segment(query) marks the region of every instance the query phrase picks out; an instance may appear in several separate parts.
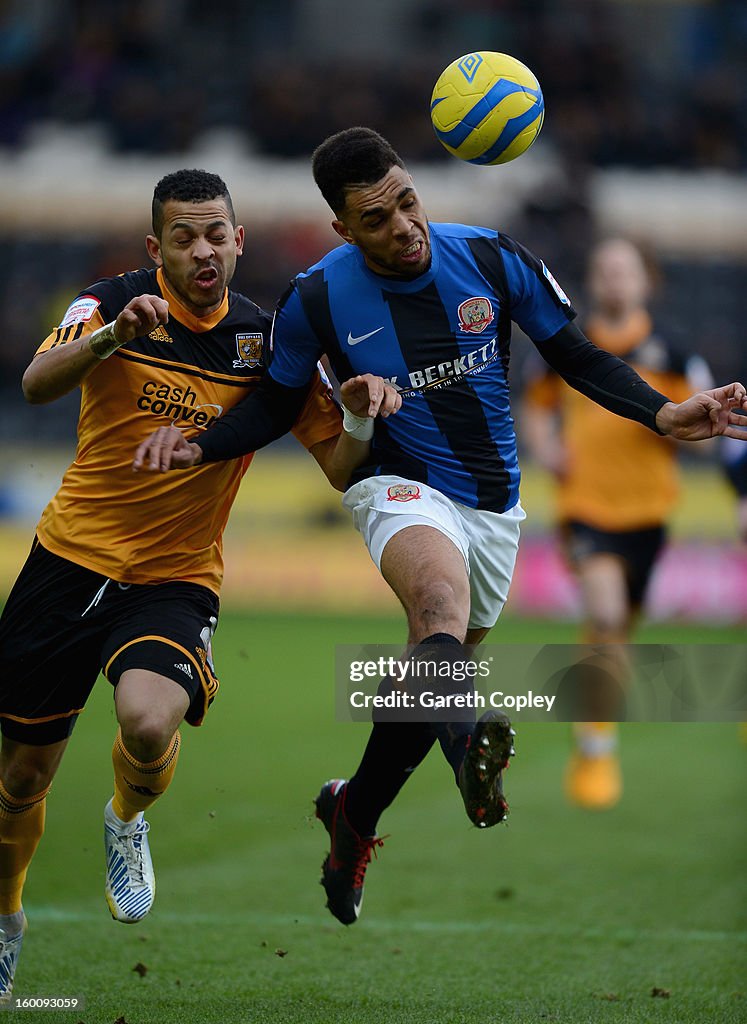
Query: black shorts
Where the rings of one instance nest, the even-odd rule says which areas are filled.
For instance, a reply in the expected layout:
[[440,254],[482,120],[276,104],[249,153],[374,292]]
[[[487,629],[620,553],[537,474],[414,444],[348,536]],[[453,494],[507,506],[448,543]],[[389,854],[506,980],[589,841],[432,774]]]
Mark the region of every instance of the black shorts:
[[122,584],[53,554],[35,541],[0,617],[0,729],[7,738],[40,746],[68,738],[100,672],[115,686],[124,671],[134,669],[150,670],[181,684],[191,699],[185,720],[199,726],[219,687],[213,668],[210,642],[219,615],[219,600],[209,589],[193,583],[172,581],[152,585]]
[[636,608],[642,604],[654,565],[666,541],[666,529],[662,525],[641,530],[619,531],[605,531],[576,520],[563,523],[561,530],[567,555],[572,565],[576,567],[587,558],[595,554],[612,554],[618,556],[624,563],[629,599]]

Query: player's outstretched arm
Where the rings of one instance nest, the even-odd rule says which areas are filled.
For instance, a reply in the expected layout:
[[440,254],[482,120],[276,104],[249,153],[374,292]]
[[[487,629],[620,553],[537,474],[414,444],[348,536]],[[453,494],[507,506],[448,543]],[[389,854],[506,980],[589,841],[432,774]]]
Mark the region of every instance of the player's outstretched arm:
[[123,345],[137,337],[149,333],[157,326],[168,322],[168,302],[161,297],[153,295],[140,295],[131,300],[112,322],[82,336],[77,340],[59,345],[35,356],[23,375],[22,386],[24,396],[31,405],[50,402],[68,393],[80,384],[97,365]]
[[377,415],[385,418],[398,411],[402,403],[401,395],[380,377],[369,374],[353,377],[340,386],[340,396],[343,406],[343,429],[340,434],[312,446],[310,450],[334,488],[341,491],[345,489],[353,470],[364,463],[369,453],[374,430],[374,421]]
[[296,421],[308,395],[309,384],[296,388],[279,384],[267,373],[254,390],[220,418],[215,424],[198,436],[195,442],[189,442],[176,427],[161,427],[141,443],[136,451],[133,462],[133,471],[165,472],[174,469],[185,469],[207,462],[224,461],[240,457],[255,451],[288,432]]
[[700,392],[680,404],[669,402],[662,406],[656,414],[656,425],[660,432],[684,441],[696,441],[719,436],[723,436],[747,440],[747,391],[741,383],[736,382],[726,386]]

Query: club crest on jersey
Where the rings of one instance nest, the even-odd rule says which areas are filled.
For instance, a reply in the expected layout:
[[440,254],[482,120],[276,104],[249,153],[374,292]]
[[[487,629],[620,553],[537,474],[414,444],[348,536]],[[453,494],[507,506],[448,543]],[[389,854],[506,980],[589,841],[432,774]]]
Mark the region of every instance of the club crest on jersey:
[[421,494],[420,487],[415,484],[409,483],[399,484],[390,486],[387,491],[387,500],[404,502],[421,499]]
[[492,305],[488,297],[472,297],[459,304],[458,313],[460,329],[468,333],[481,333],[495,319]]
[[258,366],[262,363],[263,353],[263,338],[262,334],[236,334],[237,353],[239,358],[233,362],[233,368],[248,367],[253,368]]

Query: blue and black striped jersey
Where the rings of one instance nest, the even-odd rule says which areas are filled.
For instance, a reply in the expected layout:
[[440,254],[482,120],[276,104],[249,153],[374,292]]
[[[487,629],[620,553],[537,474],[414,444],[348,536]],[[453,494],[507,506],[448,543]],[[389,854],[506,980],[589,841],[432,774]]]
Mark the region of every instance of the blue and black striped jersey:
[[510,413],[508,371],[512,320],[537,344],[555,335],[576,315],[571,304],[542,261],[512,239],[494,230],[455,224],[430,224],[432,261],[429,271],[413,279],[385,277],[369,270],[358,247],[345,244],[295,279],[277,309],[273,330],[270,376],[281,384],[296,387],[306,383],[324,352],[340,382],[361,373],[379,374],[402,393],[402,410],[385,420],[377,419],[370,459],[351,480],[390,472],[424,482],[466,506],[501,512],[518,501],[519,475],[514,424]]

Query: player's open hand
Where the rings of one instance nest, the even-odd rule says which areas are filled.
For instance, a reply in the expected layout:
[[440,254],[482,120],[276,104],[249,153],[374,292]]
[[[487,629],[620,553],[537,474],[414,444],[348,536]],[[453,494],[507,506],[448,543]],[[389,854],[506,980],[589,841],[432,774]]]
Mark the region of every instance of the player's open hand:
[[202,449],[196,444],[189,442],[181,431],[171,426],[158,429],[138,446],[133,462],[133,471],[166,472],[173,469],[184,469],[200,464],[202,457]]
[[657,412],[656,425],[663,433],[680,440],[695,441],[718,436],[725,436],[747,440],[747,391],[741,383],[733,383],[726,386],[698,393],[680,404],[667,403]]
[[135,338],[148,334],[158,326],[168,321],[168,302],[160,296],[144,294],[132,299],[122,310],[117,317],[115,323],[115,334],[117,341],[123,344],[131,341]]
[[381,377],[370,374],[363,374],[350,379],[341,385],[340,396],[345,407],[356,416],[373,418],[380,415],[383,419],[398,411],[402,403],[401,395]]

